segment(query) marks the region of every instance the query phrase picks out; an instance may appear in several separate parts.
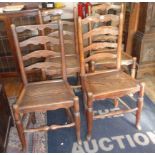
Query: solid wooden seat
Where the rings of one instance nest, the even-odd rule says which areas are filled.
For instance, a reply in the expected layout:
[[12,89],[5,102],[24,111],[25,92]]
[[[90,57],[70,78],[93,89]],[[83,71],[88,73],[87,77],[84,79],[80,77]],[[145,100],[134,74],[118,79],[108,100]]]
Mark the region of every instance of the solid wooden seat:
[[[115,71],[113,72],[105,73],[101,73],[97,74],[87,75],[85,79],[86,86],[86,90],[89,92],[94,93],[92,94],[96,97],[100,95],[102,95],[102,98],[104,98],[104,95],[108,98],[107,94],[108,95],[114,94],[112,95],[115,96],[115,91],[118,95],[118,92],[127,91],[136,90],[137,92],[137,85],[138,83],[132,77],[125,73],[121,71]],[[110,95],[109,97],[111,97]]]
[[[80,16],[78,21],[79,33],[79,40],[80,56],[80,60],[81,80],[85,106],[87,118],[87,139],[90,140],[93,128],[93,120],[109,117],[122,114],[125,114],[136,111],[136,127],[140,130],[140,120],[143,104],[144,88],[144,84],[138,82],[132,77],[122,71],[121,72],[121,67],[122,63],[126,64],[126,63],[130,64],[130,59],[126,54],[122,54],[122,41],[123,29],[124,11],[125,5],[124,7],[123,3],[120,5],[116,5],[104,3],[101,8],[103,12],[107,12],[111,9],[115,9],[119,10],[117,15],[112,13],[100,16],[93,16],[83,19],[82,20]],[[93,101],[100,99],[110,99],[114,100],[114,107],[119,106],[119,98],[131,94],[138,93],[139,97],[138,98],[137,104],[134,108],[124,102],[123,105],[125,107],[118,107],[121,109],[108,112],[103,114],[93,115],[93,110],[95,102]],[[102,22],[102,26],[98,27],[94,29],[89,29],[86,33],[82,31],[83,25],[88,24],[88,27],[91,27],[91,22],[95,23]],[[92,39],[94,36],[98,36],[100,34],[104,35],[104,40],[99,40],[99,42],[93,42]],[[96,70],[95,67],[101,65],[110,65],[106,68],[101,67],[100,70]],[[90,65],[91,71],[92,72],[88,72],[85,67],[86,65]],[[116,41],[109,41],[109,39],[114,38]],[[85,40],[88,41],[88,44],[85,44]],[[122,60],[122,55],[124,58],[124,63]],[[96,6],[96,9],[101,7],[100,6]],[[113,21],[115,21],[115,25],[113,25]]]
[[[75,73],[80,72],[80,69],[79,58],[77,58],[77,55],[67,55],[65,56],[66,60],[66,67],[67,75],[71,75]],[[50,75],[54,75],[54,74],[56,75],[60,75],[61,73],[61,69],[60,67],[56,68],[51,67],[47,69],[47,73],[45,74]],[[62,64],[61,63],[61,58],[59,57],[50,57],[46,59],[46,62],[54,62]]]
[[[68,103],[73,104],[74,100],[73,102],[74,97],[73,93],[71,89],[69,90],[70,87],[64,82],[66,81],[61,81],[53,82],[45,81],[44,83],[40,82],[33,83],[28,84],[25,88],[25,93],[24,91],[23,97],[20,101],[19,105],[19,109],[24,111],[31,112],[40,111],[41,108],[41,111],[46,110],[44,111],[50,110],[50,106],[52,110],[53,109],[56,109],[58,105],[63,103]],[[33,109],[34,108],[36,109]]]

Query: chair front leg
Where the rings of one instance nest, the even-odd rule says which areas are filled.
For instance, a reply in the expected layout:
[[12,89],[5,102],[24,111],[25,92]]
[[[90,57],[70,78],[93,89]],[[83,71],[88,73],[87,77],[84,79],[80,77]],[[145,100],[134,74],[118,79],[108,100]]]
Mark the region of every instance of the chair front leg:
[[88,93],[87,108],[87,140],[90,140],[91,139],[93,124],[93,94],[92,93]]
[[144,89],[145,85],[144,83],[141,83],[140,86],[139,96],[137,104],[138,109],[136,115],[136,126],[138,130],[141,130],[140,121],[141,114],[143,106]]
[[118,98],[115,98],[114,100],[114,104],[115,108],[117,108],[119,104]]
[[22,151],[25,152],[26,150],[26,141],[24,131],[23,124],[22,124],[19,112],[18,108],[15,104],[13,107],[14,114],[15,122],[17,129],[18,133],[22,146]]
[[85,115],[87,115],[87,95],[85,91],[83,91],[83,96],[84,108]]
[[75,123],[76,133],[78,144],[82,145],[80,144],[82,144],[81,140],[80,127],[80,118],[79,105],[79,101],[78,97],[74,97],[74,109]]
[[83,99],[84,109],[85,107],[84,111],[85,109],[85,115],[87,115],[87,94],[85,90],[85,83],[83,79],[81,78],[82,89]]

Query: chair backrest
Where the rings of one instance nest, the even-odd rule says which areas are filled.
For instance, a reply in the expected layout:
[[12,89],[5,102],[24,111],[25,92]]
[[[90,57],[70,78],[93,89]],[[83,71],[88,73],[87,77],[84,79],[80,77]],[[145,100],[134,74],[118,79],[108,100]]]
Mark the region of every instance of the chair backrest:
[[[62,20],[63,28],[64,44],[66,50],[70,50],[74,50],[76,54],[80,53],[78,51],[78,40],[77,19],[78,21],[77,16],[78,18],[77,13],[77,9],[78,8],[74,7],[73,12],[73,16],[74,20],[73,22],[71,21]],[[40,20],[42,24],[44,23],[43,18],[43,17],[48,16],[54,16],[52,15],[51,15],[50,11],[46,11],[46,14],[40,12]],[[58,38],[59,36],[59,35],[58,31],[52,31],[48,33],[47,34],[47,35],[53,37]],[[57,46],[55,47],[56,51],[59,51],[59,47]],[[51,44],[51,46],[53,50],[53,46]],[[72,53],[72,51],[70,52],[66,51],[69,53]],[[66,47],[70,47],[69,49]],[[45,34],[45,32],[42,33]],[[71,47],[72,47],[74,48],[72,49]],[[55,22],[57,22],[56,20]],[[74,45],[72,46],[70,45]]]
[[[91,9],[91,11],[89,11],[89,16],[94,16],[103,15],[110,14],[114,14],[116,15],[120,13],[120,5],[115,5],[111,2],[112,3],[100,3],[96,5],[93,5]],[[116,25],[117,27],[119,20],[115,19],[117,20],[113,19],[111,22],[111,26],[115,26]],[[108,23],[108,22],[106,23],[101,23],[97,25],[98,24],[94,24],[94,28],[95,27],[99,26],[98,27],[104,24],[105,25],[109,24]],[[96,40],[102,40],[102,37],[104,40],[104,37],[100,36],[97,37],[93,39]],[[89,27],[93,29],[93,26]],[[107,7],[107,9],[104,8]]]
[[[103,8],[101,9],[108,11],[108,10],[117,8],[117,10],[120,10],[120,13],[116,15],[111,13],[109,14],[94,16],[89,16],[84,19],[82,19],[79,17],[78,21],[79,41],[80,56],[81,74],[82,76],[86,74],[85,65],[91,61],[96,61],[102,59],[110,58],[111,59],[116,59],[116,70],[120,70],[121,66],[121,57],[122,43],[122,39],[124,14],[124,4],[118,5],[109,4],[105,3],[106,4],[102,4]],[[98,35],[104,35],[104,39],[101,40],[103,41],[96,42],[92,42],[92,38]],[[105,23],[105,25],[92,29],[90,26],[95,23]],[[89,26],[88,31],[86,33],[82,31],[82,29],[84,25],[88,25]],[[112,21],[114,21],[118,23],[117,25],[113,26],[111,25]],[[89,40],[89,41],[88,45],[84,45],[84,40]],[[101,52],[96,53],[92,51],[95,51],[98,50]],[[117,51],[116,53],[112,53],[112,51]]]
[[[66,79],[66,67],[64,51],[63,29],[63,26],[61,20],[58,21],[58,23],[54,23],[35,25],[30,25],[14,27],[16,26],[13,23],[11,26],[12,31],[15,45],[16,47],[17,55],[22,79],[25,85],[28,83],[27,75],[26,72],[35,69],[40,69],[44,75],[46,71],[49,67],[62,67],[62,76],[65,81]],[[25,67],[24,62],[28,60],[33,59],[45,58],[51,56],[60,56],[60,53],[58,53],[54,51],[46,49],[38,50],[33,51],[27,54],[23,54],[22,52],[22,48],[23,48],[34,45],[47,45],[45,44],[49,43],[57,45],[61,47],[61,57],[62,63],[60,64],[49,62],[35,62],[35,63]],[[55,24],[57,24],[59,29],[59,38],[61,39],[58,39],[43,35],[42,34],[25,40],[20,42],[18,36],[18,34],[23,32],[27,30],[32,31],[39,31],[43,32],[43,30],[48,29],[53,29],[53,26],[55,29]]]

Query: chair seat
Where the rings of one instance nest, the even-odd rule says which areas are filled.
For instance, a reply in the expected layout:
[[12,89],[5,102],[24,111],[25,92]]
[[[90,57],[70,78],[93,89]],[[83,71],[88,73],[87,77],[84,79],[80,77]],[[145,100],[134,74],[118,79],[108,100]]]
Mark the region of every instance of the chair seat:
[[[79,61],[78,57],[75,55],[69,55],[67,56],[66,57],[66,62],[67,74],[71,74],[75,73],[80,72],[80,68]],[[47,73],[48,75],[48,72],[52,74],[61,74],[61,70],[60,66],[59,68],[50,67],[49,69],[48,67]],[[46,61],[48,62],[52,62],[61,64],[61,57],[49,57],[51,58],[47,58]]]
[[74,96],[72,92],[71,88],[67,87],[67,83],[66,83],[63,81],[57,81],[55,82],[51,81],[43,82],[37,82],[29,84],[25,87],[25,92],[21,101],[19,104],[19,109],[25,111],[31,110],[31,107],[33,111],[36,110],[40,109],[42,110],[47,108],[47,110],[51,109],[58,106],[63,103],[73,103],[73,100]]
[[94,96],[104,95],[102,97],[105,95],[105,98],[107,94],[112,95],[114,96],[115,92],[118,95],[117,93],[125,91],[130,91],[140,89],[137,87],[137,83],[136,80],[132,78],[132,77],[125,73],[121,71],[116,71],[107,73],[102,73],[91,75],[87,75],[85,78],[86,90],[89,92],[93,93]]

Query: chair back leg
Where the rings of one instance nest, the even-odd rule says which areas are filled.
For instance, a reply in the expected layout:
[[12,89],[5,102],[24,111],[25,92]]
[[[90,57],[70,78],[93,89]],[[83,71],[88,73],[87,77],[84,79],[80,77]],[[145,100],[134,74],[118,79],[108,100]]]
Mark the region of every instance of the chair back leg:
[[118,98],[115,98],[114,100],[114,104],[115,108],[117,108],[119,104]]
[[87,140],[89,141],[91,139],[93,124],[93,94],[92,93],[88,93],[88,98],[87,107],[88,105],[87,110]]
[[144,94],[144,90],[145,84],[143,83],[141,83],[140,86],[139,96],[137,104],[138,109],[136,115],[136,126],[138,130],[141,130],[140,121],[141,114],[143,106],[143,102],[144,98],[143,100]]
[[24,131],[23,124],[22,124],[19,112],[18,108],[15,104],[13,107],[13,109],[14,115],[16,127],[17,127],[17,131],[21,142],[22,147],[22,151],[25,152],[26,152],[26,141]]

